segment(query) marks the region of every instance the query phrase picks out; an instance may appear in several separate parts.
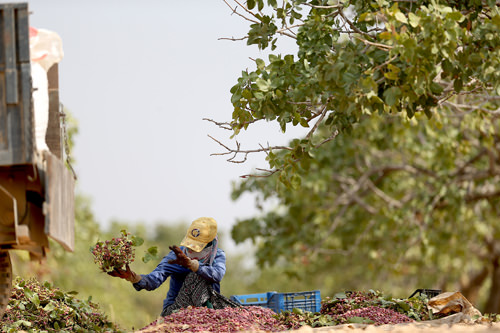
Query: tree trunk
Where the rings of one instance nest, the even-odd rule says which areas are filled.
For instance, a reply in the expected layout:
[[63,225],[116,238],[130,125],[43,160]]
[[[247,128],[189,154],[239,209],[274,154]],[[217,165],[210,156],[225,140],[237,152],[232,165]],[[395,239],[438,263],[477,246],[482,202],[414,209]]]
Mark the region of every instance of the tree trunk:
[[477,304],[479,291],[484,283],[489,274],[488,266],[485,265],[481,271],[470,277],[470,279],[467,284],[461,287],[461,292],[464,296],[466,298],[473,304]]
[[493,261],[492,280],[491,287],[488,300],[484,309],[484,313],[500,313],[500,259],[497,255]]

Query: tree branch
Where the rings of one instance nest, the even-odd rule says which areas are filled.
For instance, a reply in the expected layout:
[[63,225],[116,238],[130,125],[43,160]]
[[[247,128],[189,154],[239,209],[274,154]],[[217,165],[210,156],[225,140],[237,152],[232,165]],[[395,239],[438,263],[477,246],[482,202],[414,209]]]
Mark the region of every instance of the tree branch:
[[[259,23],[259,21],[253,20],[238,12],[237,10],[237,6],[234,7],[234,8],[226,1],[228,0],[223,0],[226,4],[233,12],[233,14],[236,14],[246,20],[257,24]],[[236,0],[232,0],[236,3],[248,13],[253,16],[257,18],[254,13],[245,8],[245,7]]]
[[343,10],[339,10],[339,14],[343,19],[355,32],[364,36],[371,39],[374,39],[374,37],[367,33],[363,31],[362,31],[355,26],[352,21],[351,21],[346,17],[342,11]]
[[364,43],[369,45],[374,46],[382,50],[387,51],[393,48],[393,47],[388,45],[372,42],[366,40],[358,36],[353,36],[357,39]]
[[230,123],[226,122],[217,122],[211,119],[207,118],[203,118],[202,120],[205,120],[213,123],[219,127],[223,129],[229,130],[233,130],[233,128]]
[[[227,151],[223,153],[213,153],[209,156],[219,156],[233,154],[233,157],[228,159],[229,162],[238,163],[242,163],[246,161],[248,154],[252,153],[263,152],[267,152],[273,150],[287,150],[292,151],[293,149],[289,147],[285,146],[276,146],[262,147],[258,149],[242,150],[240,148],[240,143],[236,142],[236,150],[228,147],[213,137],[209,135],[207,136],[209,137],[223,147]],[[245,156],[243,160],[236,161],[235,159],[238,154],[242,154]]]
[[319,118],[316,122],[313,127],[306,136],[306,139],[310,139],[311,137],[317,129],[319,125],[326,115],[327,111],[327,103],[325,103],[325,104],[322,111],[319,113],[320,117]]

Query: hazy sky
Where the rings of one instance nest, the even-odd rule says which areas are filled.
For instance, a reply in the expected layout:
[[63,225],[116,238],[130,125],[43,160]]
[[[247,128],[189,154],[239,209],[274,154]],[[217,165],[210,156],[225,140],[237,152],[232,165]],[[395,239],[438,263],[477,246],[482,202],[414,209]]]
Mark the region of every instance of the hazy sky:
[[[247,46],[245,41],[237,42],[217,40],[222,37],[243,37],[248,30],[248,23],[236,15],[231,15],[231,11],[222,0],[176,1],[171,0],[101,1],[29,0],[31,26],[55,31],[61,36],[65,55],[60,65],[60,99],[80,124],[73,156],[78,177],[77,191],[92,198],[92,206],[98,220],[105,228],[112,219],[130,222],[140,221],[151,224],[161,221],[190,221],[201,216],[212,216],[218,221],[221,228],[227,231],[237,218],[250,216],[255,213],[253,198],[249,196],[235,202],[230,199],[231,182],[255,167],[266,167],[263,155],[256,156],[244,164],[228,163],[224,157],[210,155],[224,150],[207,136],[214,136],[228,145],[235,146],[229,139],[230,133],[202,119],[209,118],[219,121],[230,120],[232,109],[229,90],[246,67],[252,70],[256,67],[249,58],[268,58],[254,47]],[[241,137],[243,148],[255,148],[260,143],[282,144],[287,141],[274,123],[269,129],[262,127]],[[281,47],[292,48],[294,44],[290,42]]]

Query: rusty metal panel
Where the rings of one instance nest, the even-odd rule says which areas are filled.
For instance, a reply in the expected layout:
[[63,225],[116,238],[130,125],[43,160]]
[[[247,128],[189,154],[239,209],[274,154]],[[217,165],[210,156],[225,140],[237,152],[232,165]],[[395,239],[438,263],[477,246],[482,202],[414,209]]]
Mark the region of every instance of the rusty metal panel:
[[1,83],[1,82],[5,82],[5,78],[4,73],[0,72],[0,157],[0,161],[3,160],[1,154],[8,155],[8,132],[7,111],[5,95],[6,95],[5,89],[5,85]]
[[33,114],[31,108],[31,70],[30,65],[28,7],[27,3],[18,3],[14,4],[0,4],[0,165],[7,165],[33,163],[33,153],[34,143]]
[[14,195],[6,188],[0,184],[0,213],[1,211],[0,220],[0,244],[12,244],[16,242],[15,226],[18,222],[18,218],[17,201]]
[[50,152],[44,152],[44,157],[47,165],[46,194],[44,210],[46,215],[45,220],[45,233],[63,246],[67,251],[74,251],[74,221],[75,217],[74,210],[74,180],[73,175],[66,167],[63,162]]
[[18,104],[18,93],[17,70],[16,44],[15,13],[13,6],[8,5],[3,9],[2,14],[3,23],[2,30],[4,50],[5,60],[5,82],[7,99],[6,100],[7,104]]
[[63,142],[62,144],[60,111],[59,92],[58,69],[58,64],[56,63],[49,69],[48,73],[49,112],[48,125],[45,140],[47,145],[52,153],[56,155],[59,159],[63,156],[62,150]]

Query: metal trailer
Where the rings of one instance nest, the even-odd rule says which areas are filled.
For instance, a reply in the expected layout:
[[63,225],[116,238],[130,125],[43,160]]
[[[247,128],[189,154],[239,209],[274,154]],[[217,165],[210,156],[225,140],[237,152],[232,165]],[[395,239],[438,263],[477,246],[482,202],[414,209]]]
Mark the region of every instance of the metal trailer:
[[49,119],[46,140],[49,150],[37,151],[35,134],[29,40],[29,15],[27,3],[0,4],[0,319],[9,300],[12,283],[12,269],[9,250],[28,250],[32,260],[44,258],[49,245],[49,237],[61,244],[66,251],[74,251],[74,175],[67,167],[64,161],[64,135],[61,116],[58,85],[58,65],[52,66],[48,72],[49,92]]

